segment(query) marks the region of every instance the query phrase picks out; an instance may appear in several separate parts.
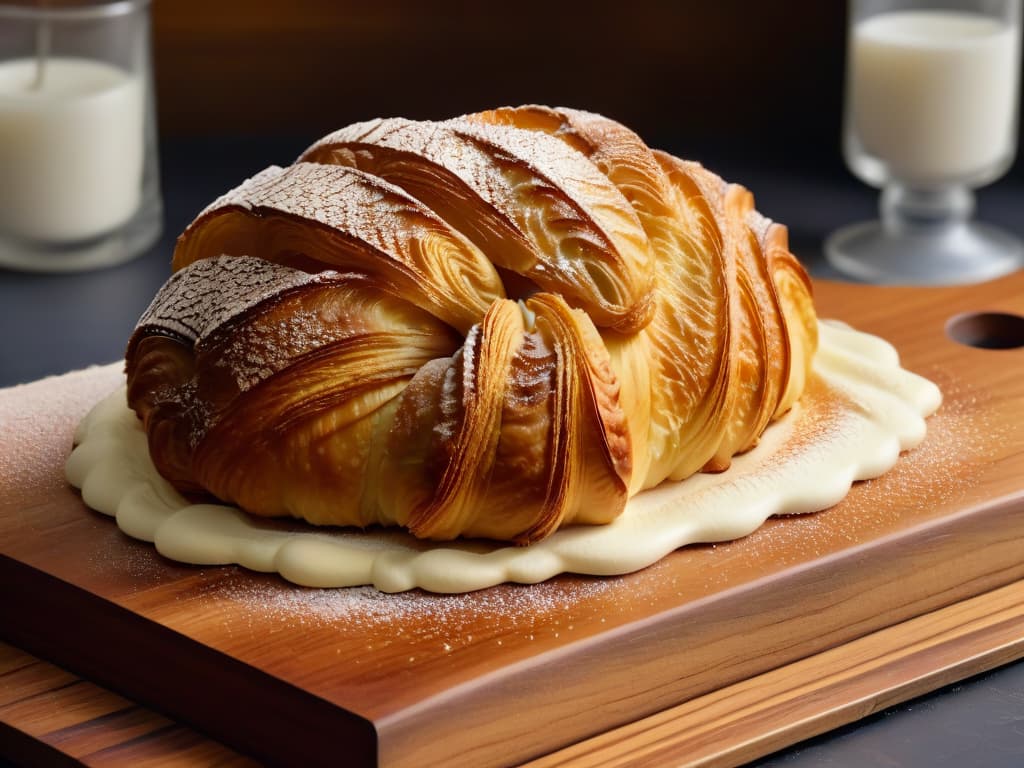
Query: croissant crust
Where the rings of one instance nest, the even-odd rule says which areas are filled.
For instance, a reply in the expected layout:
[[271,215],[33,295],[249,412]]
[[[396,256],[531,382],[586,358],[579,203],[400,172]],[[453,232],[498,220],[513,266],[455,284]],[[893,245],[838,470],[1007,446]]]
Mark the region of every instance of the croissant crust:
[[174,273],[138,323],[126,353],[129,403],[143,421],[155,466],[181,491],[213,495],[257,515],[298,517],[316,524],[401,526],[420,538],[480,537],[529,544],[569,524],[603,524],[617,517],[633,493],[701,471],[722,471],[800,398],[818,341],[809,278],[788,248],[785,228],[756,213],[750,192],[693,163],[650,148],[631,130],[603,116],[571,109],[527,106],[497,109],[439,122],[376,120],[343,128],[313,144],[291,167],[267,169],[212,203],[180,236],[173,260]]

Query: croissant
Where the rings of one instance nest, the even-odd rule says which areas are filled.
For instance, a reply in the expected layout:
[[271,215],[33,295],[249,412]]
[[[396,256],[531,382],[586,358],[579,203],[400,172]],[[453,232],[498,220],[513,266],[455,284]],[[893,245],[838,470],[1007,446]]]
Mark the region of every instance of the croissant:
[[619,515],[632,495],[665,481],[728,468],[732,457],[754,446],[769,423],[790,409],[802,393],[818,339],[809,278],[788,248],[786,229],[755,212],[752,194],[693,163],[647,147],[634,132],[606,117],[570,109],[528,106],[492,110],[440,122],[381,119],[346,127],[319,140],[288,168],[271,167],[215,201],[178,237],[172,275],[140,320],[127,348],[128,400],[146,429],[151,456],[159,472],[184,493],[209,493],[256,515],[297,517],[316,524],[401,526],[419,538],[479,537],[528,544],[570,524],[604,524]]

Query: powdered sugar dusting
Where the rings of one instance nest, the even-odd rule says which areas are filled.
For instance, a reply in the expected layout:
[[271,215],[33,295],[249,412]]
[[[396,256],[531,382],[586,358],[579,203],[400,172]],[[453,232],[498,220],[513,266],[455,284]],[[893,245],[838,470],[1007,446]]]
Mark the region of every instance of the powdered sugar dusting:
[[343,337],[346,325],[342,323],[327,324],[321,315],[298,307],[279,323],[278,328],[268,328],[262,323],[247,324],[235,329],[217,347],[216,367],[228,369],[234,378],[239,391],[244,392],[275,373],[283,369],[303,352],[325,346]]
[[298,587],[273,580],[255,579],[240,573],[217,584],[209,594],[232,603],[258,621],[277,621],[314,627],[331,626],[357,631],[406,630],[439,638],[452,650],[477,640],[471,633],[485,626],[495,633],[515,633],[527,639],[534,633],[585,607],[587,603],[603,597],[615,589],[615,579],[558,579],[535,585],[502,585],[466,594],[433,594],[417,591],[386,595],[370,586],[323,590]]
[[202,339],[225,322],[282,291],[311,283],[324,282],[339,278],[336,272],[326,272],[315,275],[255,258],[247,257],[219,256],[198,261],[172,275],[156,295],[138,322],[137,328],[149,332],[170,333],[191,342]]
[[200,220],[213,211],[231,205],[243,207],[249,207],[248,195],[254,190],[263,188],[279,177],[285,170],[279,166],[274,165],[264,169],[250,178],[243,181],[240,185],[218,197],[211,203],[197,216],[196,221]]
[[[561,293],[589,311],[599,325],[614,325],[649,299],[653,266],[648,257],[649,242],[635,211],[617,187],[581,153],[552,136],[507,125],[485,125],[459,118],[444,122],[414,121],[397,118],[341,129],[319,141],[303,155],[303,159],[348,164],[368,169],[400,184],[447,214],[469,200],[471,215],[452,220],[498,264],[524,275],[543,287]],[[462,186],[454,205],[449,188]],[[392,163],[392,158],[405,156],[415,159]]]
[[[415,229],[428,221],[437,226],[447,228],[439,217],[401,189],[375,176],[351,167],[302,163],[297,163],[285,169],[267,169],[223,196],[205,211],[206,216],[225,208],[235,207],[250,210],[265,208],[315,221],[359,238],[386,253],[395,253],[395,240],[415,237]],[[201,225],[204,217],[200,216],[189,228]]]
[[[226,247],[219,236],[203,239],[207,226],[216,230],[220,217],[243,212],[251,218],[243,225],[254,229],[247,246],[248,252],[271,260],[294,259],[316,272],[319,264],[373,275],[381,286],[425,309],[452,326],[463,330],[478,320],[493,300],[504,294],[502,283],[491,262],[462,234],[404,190],[379,177],[353,167],[300,162],[285,169],[252,178],[224,196],[185,230],[175,259],[198,260],[219,255],[208,251]],[[273,232],[288,234],[277,238]],[[272,228],[260,228],[271,222]]]
[[990,395],[951,378],[943,369],[938,367],[926,373],[941,386],[945,396],[945,405],[928,420],[929,438],[907,455],[888,473],[869,482],[872,492],[888,498],[908,498],[913,504],[893,510],[881,510],[876,504],[864,503],[862,495],[854,495],[848,501],[846,512],[857,522],[866,522],[870,519],[890,521],[915,510],[933,508],[939,504],[953,506],[982,481],[982,467],[992,463],[1000,446],[1005,444],[1011,420],[1000,417],[990,402]]
[[401,118],[392,118],[379,121],[365,129],[363,125],[350,126],[330,134],[312,147],[303,157],[313,157],[318,152],[337,146],[354,145],[374,146],[421,157],[453,174],[489,204],[506,214],[516,209],[518,205],[514,189],[508,185],[489,154],[471,141],[460,136],[452,124],[427,121],[414,121]]
[[[984,393],[966,389],[968,385],[950,378],[942,368],[927,371],[929,377],[940,383],[944,394],[944,405],[928,419],[928,438],[911,450],[904,453],[888,473],[860,483],[836,506],[823,513],[770,521],[739,543],[731,542],[711,545],[725,556],[730,547],[743,546],[744,557],[776,562],[781,567],[810,560],[841,548],[884,536],[925,513],[932,515],[936,509],[958,510],[961,500],[982,481],[984,467],[990,465],[1007,432],[1007,420],[995,416]],[[834,423],[834,416],[820,422],[819,427],[834,435],[842,435],[842,423]],[[707,573],[707,578],[713,582],[722,574]]]
[[97,366],[64,375],[45,378],[31,383],[0,389],[0,498],[13,502],[16,492],[23,488],[36,486],[42,483],[49,487],[65,486],[63,466],[71,446],[75,427],[84,415],[96,402],[117,389],[123,381],[123,364],[119,362],[104,366]]
[[127,586],[129,592],[138,592],[152,585],[167,581],[169,568],[175,568],[184,570],[184,566],[169,563],[158,555],[149,544],[128,538],[118,529],[111,530],[108,525],[108,534],[98,539],[98,545],[89,553],[88,564],[91,571],[108,579],[116,579],[119,583]]
[[[549,134],[502,125],[486,125],[456,118],[448,122],[460,136],[485,145],[518,161],[545,182],[560,190],[584,219],[595,228],[594,234],[618,255],[631,254],[634,248],[647,249],[647,239],[636,213],[622,194],[597,167],[582,154]],[[643,263],[632,266],[647,266],[644,258]]]

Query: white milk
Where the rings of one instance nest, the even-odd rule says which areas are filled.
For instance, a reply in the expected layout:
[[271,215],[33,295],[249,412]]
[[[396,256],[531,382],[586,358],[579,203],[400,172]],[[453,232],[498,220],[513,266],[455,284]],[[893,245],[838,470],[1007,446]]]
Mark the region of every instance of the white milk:
[[0,62],[0,234],[52,242],[68,242],[106,234],[127,221],[139,206],[144,152],[144,91],[140,79],[108,64],[87,59],[56,58],[47,61],[41,88],[32,88],[37,62],[32,58]]
[[1019,37],[1013,28],[997,20],[974,14],[937,11],[909,11],[878,14],[857,23],[852,30],[850,80],[853,129],[864,150],[884,162],[895,177],[903,181],[934,181],[960,179],[978,174],[1004,161],[1015,145],[1017,83],[1019,64]]

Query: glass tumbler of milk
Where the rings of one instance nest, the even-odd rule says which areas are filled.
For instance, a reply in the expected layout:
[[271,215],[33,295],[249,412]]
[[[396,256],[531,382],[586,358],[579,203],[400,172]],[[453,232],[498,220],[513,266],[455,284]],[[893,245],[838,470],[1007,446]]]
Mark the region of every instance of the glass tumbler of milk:
[[1021,0],[850,0],[844,126],[844,156],[849,167],[862,181],[881,188],[880,220],[847,226],[830,236],[824,245],[828,261],[842,273],[867,282],[917,284],[978,283],[1024,266],[1024,246],[1013,234],[973,220],[975,188],[999,178],[1013,163],[1017,139],[1021,41]]
[[116,2],[53,2],[28,5],[0,1],[0,267],[37,271],[77,271],[118,264],[141,254],[158,239],[162,225],[162,206],[159,190],[155,118],[150,49],[150,10],[148,0],[120,0]]

